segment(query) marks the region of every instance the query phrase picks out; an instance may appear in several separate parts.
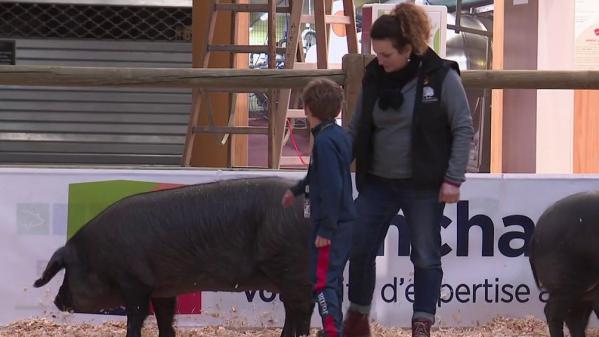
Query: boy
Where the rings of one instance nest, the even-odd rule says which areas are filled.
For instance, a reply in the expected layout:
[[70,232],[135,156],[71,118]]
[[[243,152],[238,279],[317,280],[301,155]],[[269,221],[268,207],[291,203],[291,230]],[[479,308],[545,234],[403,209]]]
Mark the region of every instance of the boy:
[[314,143],[307,175],[300,182],[285,193],[282,199],[283,207],[292,206],[296,196],[305,193],[304,216],[309,217],[314,227],[311,237],[310,261],[309,265],[314,299],[317,304],[323,324],[323,332],[326,337],[342,337],[341,327],[342,323],[343,273],[348,258],[351,245],[351,222],[356,216],[353,200],[350,167],[352,159],[352,146],[348,133],[335,123],[335,118],[340,113],[343,96],[340,86],[328,79],[316,79],[307,84],[303,92],[304,110],[314,138]]

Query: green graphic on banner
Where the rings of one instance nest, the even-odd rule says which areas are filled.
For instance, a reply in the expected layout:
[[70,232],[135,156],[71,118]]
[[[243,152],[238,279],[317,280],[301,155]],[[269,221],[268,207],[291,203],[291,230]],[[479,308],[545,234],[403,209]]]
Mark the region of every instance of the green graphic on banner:
[[117,201],[131,195],[155,190],[159,184],[151,182],[132,181],[120,180],[109,181],[69,184],[69,200],[67,230],[67,241],[88,222],[105,209]]

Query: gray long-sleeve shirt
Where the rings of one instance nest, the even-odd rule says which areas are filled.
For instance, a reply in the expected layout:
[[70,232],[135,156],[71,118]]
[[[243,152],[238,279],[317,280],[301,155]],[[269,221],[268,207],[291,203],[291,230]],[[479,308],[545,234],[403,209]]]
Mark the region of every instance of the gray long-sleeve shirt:
[[[403,104],[397,109],[389,108],[385,110],[380,109],[377,101],[373,110],[373,123],[375,128],[372,134],[373,140],[373,161],[370,166],[370,173],[381,177],[394,179],[411,178],[412,174],[411,153],[412,149],[411,138],[412,123],[416,93],[417,80],[413,79],[402,88],[404,99]],[[460,78],[456,70],[450,70],[443,81],[442,90],[441,104],[447,111],[449,124],[453,137],[451,152],[448,169],[446,173],[446,179],[456,183],[464,182],[466,167],[468,162],[471,143],[473,136],[472,120],[465,92]],[[349,128],[349,133],[354,137],[357,133],[358,125],[362,112],[362,98],[360,94]]]

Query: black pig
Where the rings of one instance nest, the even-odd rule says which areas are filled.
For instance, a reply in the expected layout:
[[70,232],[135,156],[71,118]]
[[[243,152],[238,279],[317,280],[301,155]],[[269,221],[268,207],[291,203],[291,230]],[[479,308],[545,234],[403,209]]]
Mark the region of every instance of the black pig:
[[139,337],[151,300],[156,316],[160,337],[176,336],[172,325],[177,295],[197,291],[223,291],[266,290],[280,293],[285,309],[285,320],[281,337],[308,335],[312,308],[311,288],[307,271],[310,224],[303,216],[302,200],[298,200],[293,208],[284,209],[279,202],[290,183],[278,177],[264,177],[220,181],[140,194],[125,198],[113,204],[88,223],[52,256],[41,278],[34,282],[34,287],[41,287],[51,280],[62,267],[66,270],[63,283],[53,303],[62,311],[93,312],[125,305],[127,316],[127,337]]
[[564,337],[563,324],[566,323],[572,337],[585,337],[585,331],[592,311],[598,312],[599,296],[599,192],[582,192],[567,197],[558,201],[547,209],[540,217],[537,224],[531,241],[530,262],[537,285],[548,292],[549,297],[544,310],[551,337]]

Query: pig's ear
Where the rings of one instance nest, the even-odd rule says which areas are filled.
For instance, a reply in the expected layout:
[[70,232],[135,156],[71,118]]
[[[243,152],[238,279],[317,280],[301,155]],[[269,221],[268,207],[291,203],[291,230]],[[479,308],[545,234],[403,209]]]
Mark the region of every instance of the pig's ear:
[[61,247],[54,253],[47,265],[43,273],[41,278],[35,281],[33,286],[37,288],[42,286],[49,282],[61,269],[65,267],[64,261],[65,247]]

